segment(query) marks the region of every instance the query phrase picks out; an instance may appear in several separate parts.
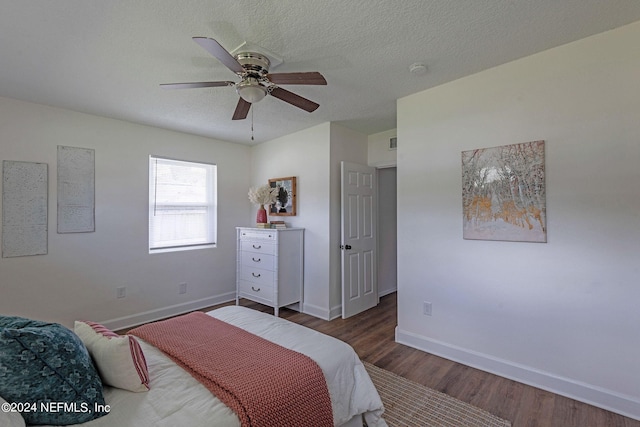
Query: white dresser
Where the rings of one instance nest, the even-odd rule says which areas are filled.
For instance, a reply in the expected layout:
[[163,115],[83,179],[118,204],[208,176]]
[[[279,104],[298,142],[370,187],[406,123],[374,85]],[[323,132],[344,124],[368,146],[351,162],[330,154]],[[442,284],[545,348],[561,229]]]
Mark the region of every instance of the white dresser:
[[239,304],[239,298],[246,298],[259,303],[274,307],[274,316],[278,316],[279,308],[295,303],[301,303],[303,283],[304,237],[304,228],[268,229],[237,227],[237,260],[236,283],[236,304]]

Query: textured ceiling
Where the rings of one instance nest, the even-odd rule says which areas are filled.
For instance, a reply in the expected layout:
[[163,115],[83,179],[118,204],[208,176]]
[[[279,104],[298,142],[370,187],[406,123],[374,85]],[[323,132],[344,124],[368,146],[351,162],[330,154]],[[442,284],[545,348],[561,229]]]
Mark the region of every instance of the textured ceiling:
[[[369,135],[396,127],[396,99],[540,51],[640,20],[640,0],[333,0],[232,0],[48,0],[0,0],[0,96],[14,98],[246,144],[262,142],[330,120]],[[289,86],[285,88],[319,103],[321,108],[310,114],[270,96],[253,106],[255,141],[251,141],[251,112],[245,121],[231,121],[238,96],[231,87],[166,91],[159,88],[159,83],[223,80],[237,80],[235,75],[190,39],[193,35],[214,38],[230,51],[245,41],[261,46],[285,60],[274,72],[319,71],[325,76],[329,86]],[[409,73],[409,65],[420,61],[428,66],[427,74],[416,76]]]

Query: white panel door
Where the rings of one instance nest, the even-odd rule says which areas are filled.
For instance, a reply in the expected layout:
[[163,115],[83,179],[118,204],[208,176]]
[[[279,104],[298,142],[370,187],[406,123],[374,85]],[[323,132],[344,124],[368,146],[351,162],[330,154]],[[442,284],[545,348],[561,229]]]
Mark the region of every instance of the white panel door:
[[377,205],[376,196],[377,192],[375,168],[347,162],[341,162],[341,188],[342,194],[341,221],[342,285],[342,317],[347,318],[377,305],[379,301],[377,289],[376,246],[376,232],[377,226],[376,219]]

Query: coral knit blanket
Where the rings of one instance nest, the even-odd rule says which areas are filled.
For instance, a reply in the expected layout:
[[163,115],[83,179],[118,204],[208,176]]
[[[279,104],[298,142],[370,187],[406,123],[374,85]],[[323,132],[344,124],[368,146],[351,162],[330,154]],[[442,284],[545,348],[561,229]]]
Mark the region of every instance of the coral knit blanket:
[[302,426],[333,426],[333,417],[329,393],[321,368],[307,356],[280,346],[237,327],[200,312],[195,312],[186,315],[141,326],[129,332],[160,349],[197,379],[219,399],[237,414],[242,426],[265,427]]

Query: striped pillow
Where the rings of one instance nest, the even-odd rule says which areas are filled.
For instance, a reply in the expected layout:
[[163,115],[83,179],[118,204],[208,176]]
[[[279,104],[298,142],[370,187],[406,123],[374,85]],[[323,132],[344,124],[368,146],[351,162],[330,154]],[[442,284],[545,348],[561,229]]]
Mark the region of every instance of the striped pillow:
[[128,335],[122,336],[115,333],[98,323],[87,321],[75,321],[74,331],[80,338],[87,348],[93,359],[104,384],[135,392],[144,392],[149,390],[149,376],[146,361],[140,345],[134,337]]

